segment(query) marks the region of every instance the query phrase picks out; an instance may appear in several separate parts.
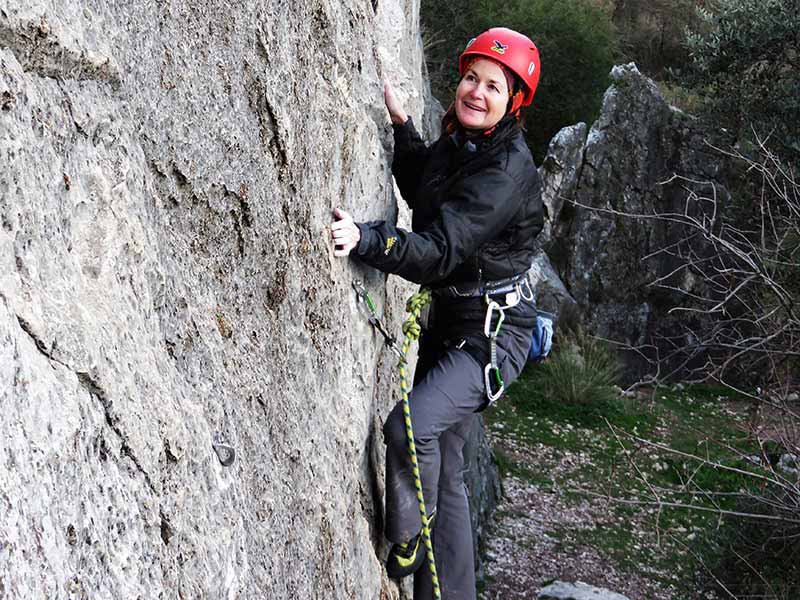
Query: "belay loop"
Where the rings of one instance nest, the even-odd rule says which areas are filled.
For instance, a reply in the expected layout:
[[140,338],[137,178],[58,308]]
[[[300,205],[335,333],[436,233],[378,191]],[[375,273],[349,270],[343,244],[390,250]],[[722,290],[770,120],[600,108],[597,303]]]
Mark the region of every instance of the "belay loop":
[[403,411],[408,443],[409,454],[412,465],[422,526],[421,532],[426,551],[427,559],[431,574],[434,598],[439,600],[441,596],[431,538],[430,526],[425,504],[416,452],[409,402],[409,394],[410,390],[407,379],[406,364],[405,358],[413,341],[419,338],[421,328],[418,321],[422,310],[431,302],[431,291],[423,287],[419,292],[412,295],[407,302],[405,311],[411,314],[403,324],[404,339],[401,350],[403,359],[399,364],[400,383],[403,406]]

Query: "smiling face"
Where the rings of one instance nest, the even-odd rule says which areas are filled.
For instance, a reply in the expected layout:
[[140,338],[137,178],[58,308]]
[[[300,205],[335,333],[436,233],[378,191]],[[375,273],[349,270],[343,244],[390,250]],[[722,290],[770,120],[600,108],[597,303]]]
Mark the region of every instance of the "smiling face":
[[455,110],[457,118],[463,127],[470,130],[485,130],[495,126],[505,114],[509,98],[509,92],[504,73],[500,65],[488,59],[479,58],[470,65],[465,72],[456,90]]

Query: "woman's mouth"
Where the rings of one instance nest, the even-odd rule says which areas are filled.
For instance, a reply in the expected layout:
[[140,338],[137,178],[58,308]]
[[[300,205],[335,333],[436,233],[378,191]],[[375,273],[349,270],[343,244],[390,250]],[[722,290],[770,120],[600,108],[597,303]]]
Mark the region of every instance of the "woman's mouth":
[[469,109],[474,111],[481,112],[486,112],[486,110],[485,109],[466,101],[462,101],[463,105]]

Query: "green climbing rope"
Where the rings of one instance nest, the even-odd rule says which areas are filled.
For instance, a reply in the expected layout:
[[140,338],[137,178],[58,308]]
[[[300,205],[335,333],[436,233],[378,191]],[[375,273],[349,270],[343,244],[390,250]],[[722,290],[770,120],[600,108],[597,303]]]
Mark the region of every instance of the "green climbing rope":
[[421,531],[432,579],[434,598],[440,600],[441,594],[437,575],[428,516],[426,510],[416,452],[409,402],[409,394],[410,390],[407,379],[407,364],[404,359],[413,341],[419,338],[421,328],[418,320],[421,312],[431,301],[431,291],[424,288],[407,299],[406,310],[410,315],[402,327],[404,338],[401,350],[403,358],[398,364],[404,417],[408,442],[408,446],[415,482],[422,526]]

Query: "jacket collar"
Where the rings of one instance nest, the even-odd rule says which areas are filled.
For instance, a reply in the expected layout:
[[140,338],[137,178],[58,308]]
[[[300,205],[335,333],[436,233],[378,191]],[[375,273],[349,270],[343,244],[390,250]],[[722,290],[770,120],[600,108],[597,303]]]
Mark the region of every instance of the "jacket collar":
[[473,153],[486,150],[502,142],[512,135],[519,127],[517,120],[513,115],[507,114],[490,130],[477,133],[469,133],[461,127],[457,127],[449,136],[450,141],[455,147],[468,153]]

